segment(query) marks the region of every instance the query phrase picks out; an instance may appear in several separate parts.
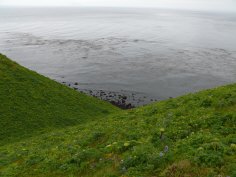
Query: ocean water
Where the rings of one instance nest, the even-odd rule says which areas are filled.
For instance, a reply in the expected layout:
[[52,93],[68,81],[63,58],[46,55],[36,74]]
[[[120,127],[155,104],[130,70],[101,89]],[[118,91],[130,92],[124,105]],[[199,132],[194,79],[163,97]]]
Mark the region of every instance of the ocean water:
[[130,92],[144,95],[146,97],[160,100],[224,84],[236,82],[236,14],[230,14],[168,10],[154,9],[108,8],[14,8],[0,7],[0,52],[8,56],[22,65],[60,82],[73,83],[78,82],[79,89],[103,90],[117,92]]

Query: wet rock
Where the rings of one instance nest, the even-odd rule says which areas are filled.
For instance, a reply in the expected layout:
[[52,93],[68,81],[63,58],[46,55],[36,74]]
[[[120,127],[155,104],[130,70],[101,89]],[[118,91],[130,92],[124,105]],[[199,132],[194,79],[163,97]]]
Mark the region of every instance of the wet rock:
[[123,99],[125,99],[126,101],[127,97],[128,96],[123,95],[122,98]]
[[130,109],[135,107],[130,104],[132,103],[130,103],[126,105],[126,109]]
[[71,84],[71,83],[63,81],[60,82],[74,89],[75,90],[77,90],[82,93],[101,99],[107,101],[116,106],[122,109],[130,109],[140,105],[140,106],[146,104],[150,102],[157,101],[155,98],[151,98],[141,93],[131,92],[123,90],[117,91],[96,90],[88,89],[79,89],[77,85],[79,85],[79,83],[77,82]]

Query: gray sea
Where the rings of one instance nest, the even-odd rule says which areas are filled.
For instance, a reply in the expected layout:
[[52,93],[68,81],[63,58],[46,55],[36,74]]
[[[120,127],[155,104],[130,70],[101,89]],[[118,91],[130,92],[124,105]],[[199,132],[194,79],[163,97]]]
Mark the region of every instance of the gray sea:
[[0,52],[6,55],[20,64],[60,82],[72,85],[77,82],[76,86],[81,90],[91,90],[95,91],[102,90],[108,92],[139,94],[139,105],[145,104],[154,99],[161,100],[171,97],[175,97],[183,94],[230,83],[236,82],[236,14],[230,14],[156,9],[106,8],[18,8],[0,7]]

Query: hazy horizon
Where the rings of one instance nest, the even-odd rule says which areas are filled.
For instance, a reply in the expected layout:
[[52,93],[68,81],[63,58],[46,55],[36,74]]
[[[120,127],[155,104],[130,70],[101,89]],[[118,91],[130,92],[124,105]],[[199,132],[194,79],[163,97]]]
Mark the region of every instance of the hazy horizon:
[[44,6],[49,7],[64,7],[68,6],[79,7],[131,7],[158,8],[181,9],[192,10],[216,11],[223,12],[236,12],[236,1],[234,0],[131,0],[127,2],[128,1],[120,0],[37,0],[33,1],[29,0],[0,0],[0,6],[27,6],[40,7]]

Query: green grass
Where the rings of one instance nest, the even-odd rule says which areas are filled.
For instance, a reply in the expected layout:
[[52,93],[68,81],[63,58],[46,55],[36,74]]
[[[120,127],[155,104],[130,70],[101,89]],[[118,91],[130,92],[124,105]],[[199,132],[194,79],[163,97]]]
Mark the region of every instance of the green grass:
[[81,123],[89,120],[98,118],[118,110],[110,104],[77,92],[69,88],[47,78],[27,69],[8,59],[4,56],[0,54],[0,102],[1,100],[0,109],[0,144],[12,142],[50,130],[50,129],[61,128]]
[[[34,134],[29,138],[21,138],[21,140],[0,146],[0,176],[53,177],[62,177],[66,176],[71,177],[116,177],[120,176],[141,177],[214,177],[220,175],[224,177],[228,176],[232,177],[236,177],[236,84],[225,86],[155,103],[150,105],[126,111],[121,111],[114,109],[108,104],[101,102],[101,109],[96,103],[97,109],[90,107],[82,107],[78,106],[78,109],[86,111],[87,109],[91,110],[89,116],[84,112],[85,119],[82,114],[78,114],[78,120],[87,120],[73,126],[63,126],[67,119],[70,119],[71,115],[77,116],[73,114],[63,114],[64,118],[59,129],[55,129],[41,134]],[[58,89],[58,92],[68,90],[73,95],[82,96],[70,89],[60,85],[43,77],[48,82],[52,82],[54,86]],[[14,93],[18,91],[19,96],[24,95],[27,91],[25,87],[15,88]],[[42,76],[24,69],[29,75],[27,81],[30,77],[31,73],[40,80]],[[84,105],[92,98],[82,95],[84,99]],[[94,119],[92,115],[95,111],[99,118]],[[0,69],[0,76],[4,75],[6,71]],[[15,97],[11,97],[12,104],[16,102]],[[24,109],[31,109],[31,103],[26,108],[22,105]],[[17,76],[11,76],[12,80],[19,75],[15,72]],[[61,100],[69,99],[70,93],[67,93],[68,97]],[[24,127],[29,129],[30,122]],[[50,102],[57,104],[52,98]],[[68,112],[69,106],[63,110]],[[8,115],[10,110],[4,110]],[[33,118],[33,123],[39,120]],[[52,112],[55,107],[50,107]],[[36,92],[44,92],[36,89]],[[32,116],[37,113],[32,112]],[[19,131],[20,136],[23,131]],[[22,68],[17,65],[19,70]],[[22,119],[21,115],[17,118]],[[18,136],[17,132],[13,135]],[[18,115],[18,109],[15,113]],[[1,94],[1,98],[5,96]],[[12,135],[12,132],[7,131]]]

